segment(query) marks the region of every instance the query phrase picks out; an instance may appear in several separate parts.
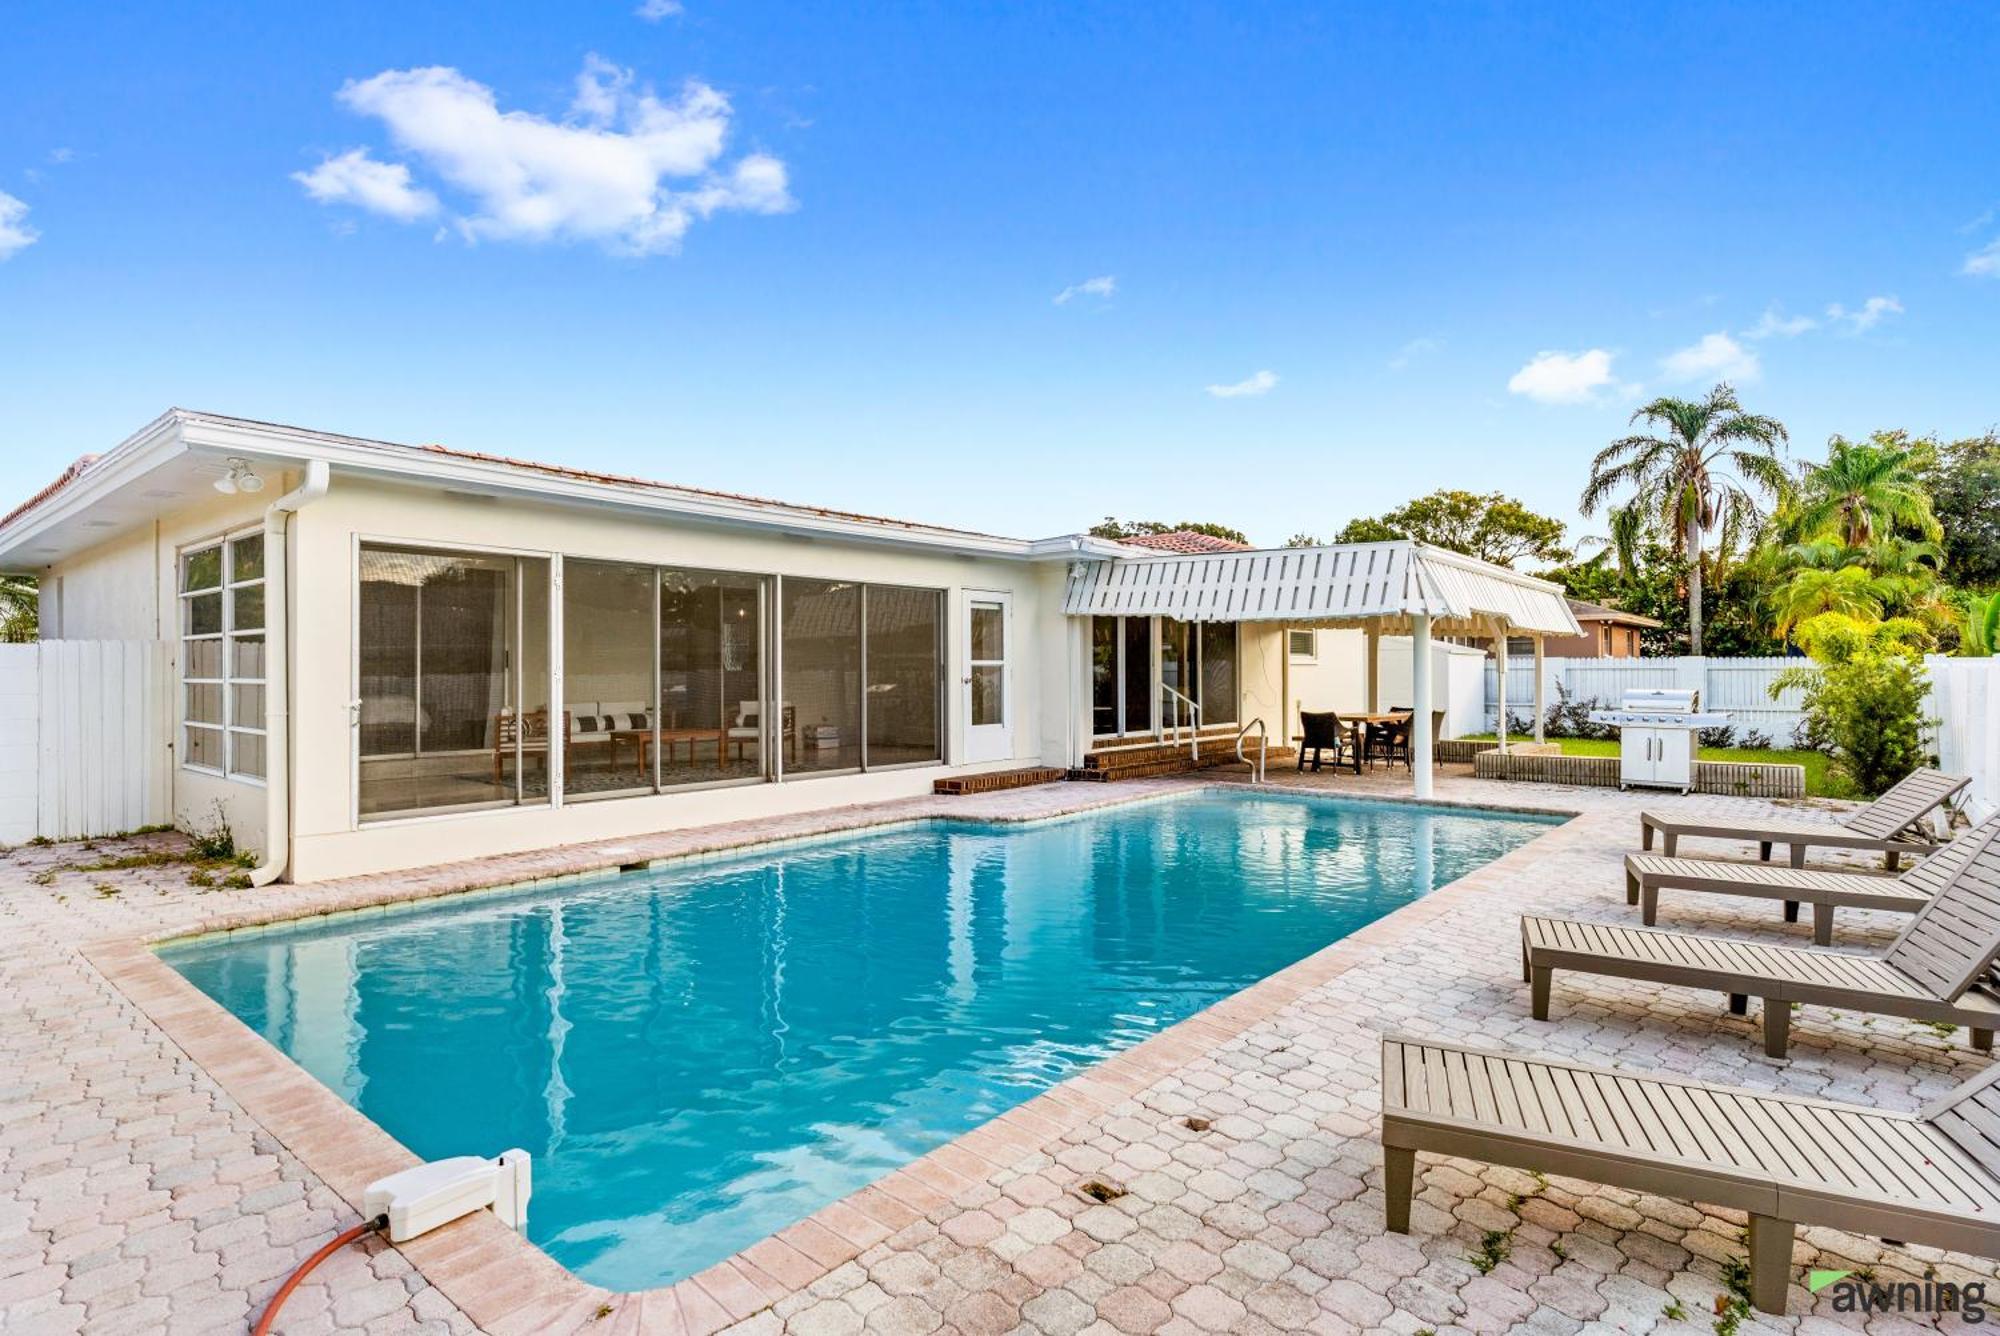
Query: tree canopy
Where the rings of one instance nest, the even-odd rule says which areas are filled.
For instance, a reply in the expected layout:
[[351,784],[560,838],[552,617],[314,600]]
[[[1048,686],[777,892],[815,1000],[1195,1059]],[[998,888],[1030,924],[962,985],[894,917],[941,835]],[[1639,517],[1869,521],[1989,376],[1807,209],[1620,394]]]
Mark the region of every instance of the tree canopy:
[[1518,501],[1498,492],[1480,494],[1462,490],[1443,489],[1415,499],[1378,517],[1353,519],[1335,536],[1335,543],[1360,543],[1410,538],[1506,566],[1528,559],[1544,562],[1566,562],[1572,554],[1565,543],[1565,526],[1561,520],[1534,512]]

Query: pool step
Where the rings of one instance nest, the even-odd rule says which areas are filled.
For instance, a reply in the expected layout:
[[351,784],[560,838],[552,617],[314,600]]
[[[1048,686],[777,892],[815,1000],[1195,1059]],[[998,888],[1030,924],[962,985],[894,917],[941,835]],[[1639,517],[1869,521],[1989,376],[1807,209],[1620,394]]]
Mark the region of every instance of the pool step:
[[1067,777],[1067,771],[1054,767],[1027,767],[1018,769],[952,777],[934,781],[933,790],[935,794],[962,795],[993,792],[1061,781]]
[[[1201,742],[1198,757],[1191,754],[1187,744],[1165,743],[1105,748],[1086,754],[1083,766],[1069,771],[1069,779],[1076,781],[1095,782],[1164,776],[1237,763],[1235,736],[1229,734],[1209,736]],[[1274,766],[1292,759],[1293,751],[1273,746],[1268,755],[1268,764]]]

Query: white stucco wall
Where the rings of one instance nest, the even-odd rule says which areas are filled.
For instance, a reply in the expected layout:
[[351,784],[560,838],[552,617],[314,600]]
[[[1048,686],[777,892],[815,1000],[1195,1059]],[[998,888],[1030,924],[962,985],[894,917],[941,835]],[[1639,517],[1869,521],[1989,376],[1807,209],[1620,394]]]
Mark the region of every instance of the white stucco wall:
[[[927,554],[879,546],[723,528],[527,502],[499,501],[336,476],[329,494],[294,518],[295,629],[294,736],[301,763],[294,798],[294,878],[306,880],[924,793],[940,775],[960,769],[1002,768],[1033,763],[1068,764],[1075,726],[1068,707],[1069,620],[1060,615],[1064,565]],[[364,539],[776,575],[946,589],[946,764],[575,803],[361,822],[355,812],[355,741],[348,704],[356,695],[354,628],[357,546]],[[1012,597],[1013,755],[979,766],[964,766],[965,608],[971,591],[1008,593]]]

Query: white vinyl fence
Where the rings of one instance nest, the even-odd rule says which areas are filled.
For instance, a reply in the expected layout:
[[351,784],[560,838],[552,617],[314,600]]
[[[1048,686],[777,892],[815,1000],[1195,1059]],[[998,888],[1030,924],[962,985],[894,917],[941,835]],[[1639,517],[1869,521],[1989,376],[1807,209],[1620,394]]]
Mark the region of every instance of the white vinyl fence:
[[[1625,690],[1656,687],[1698,690],[1702,707],[1731,714],[1738,736],[1754,731],[1768,735],[1775,746],[1790,746],[1803,712],[1796,688],[1774,701],[1768,687],[1784,669],[1811,665],[1807,659],[1782,657],[1722,658],[1684,656],[1668,658],[1546,658],[1546,705],[1556,705],[1561,687],[1576,702],[1594,699],[1603,707],[1614,708]],[[1534,666],[1531,654],[1510,656],[1507,699],[1509,714],[1523,720],[1533,720]],[[1486,673],[1486,721],[1493,728],[1497,703],[1497,665],[1489,660]]]
[[169,650],[165,643],[148,641],[45,641],[36,643],[0,645],[0,843],[14,844],[38,836],[58,839],[107,834],[171,821],[171,732],[173,712]]
[[[1559,684],[1578,702],[1592,699],[1614,708],[1624,690],[1643,687],[1675,687],[1699,690],[1702,706],[1732,715],[1739,743],[1749,731],[1766,733],[1777,747],[1791,747],[1801,714],[1798,689],[1789,690],[1774,702],[1768,688],[1782,670],[1811,664],[1806,659],[1777,657],[1737,658],[1678,657],[1672,658],[1546,658],[1546,704],[1557,704]],[[1983,816],[2000,807],[2000,658],[1925,657],[1933,691],[1926,706],[1940,763],[1945,771],[1972,776],[1975,812]],[[1508,714],[1524,721],[1532,721],[1534,669],[1531,655],[1509,657]],[[1489,659],[1486,668],[1486,726],[1493,729],[1497,703],[1497,665]]]
[[1933,686],[1928,708],[1938,724],[1935,739],[1940,767],[1947,772],[1972,776],[1973,816],[1983,818],[2000,808],[2000,658],[1950,658],[1931,656],[1926,661]]

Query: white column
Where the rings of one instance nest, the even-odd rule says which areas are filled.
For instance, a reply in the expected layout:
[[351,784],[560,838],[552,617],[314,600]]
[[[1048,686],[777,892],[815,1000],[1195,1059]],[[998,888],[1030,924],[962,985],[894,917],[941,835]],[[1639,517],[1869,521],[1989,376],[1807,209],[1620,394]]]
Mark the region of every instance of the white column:
[[1533,637],[1534,663],[1534,738],[1537,744],[1545,742],[1545,697],[1546,691],[1545,636],[1538,632]]
[[1412,689],[1411,752],[1415,796],[1421,800],[1433,796],[1432,755],[1431,618],[1426,612],[1412,617]]
[[1371,623],[1365,629],[1364,635],[1366,660],[1364,670],[1365,692],[1365,713],[1373,714],[1379,712],[1379,658],[1380,630],[1377,624]]
[[1495,641],[1495,657],[1497,681],[1497,723],[1498,750],[1504,755],[1509,752],[1508,707],[1509,647],[1508,627],[1503,623],[1498,626]]

